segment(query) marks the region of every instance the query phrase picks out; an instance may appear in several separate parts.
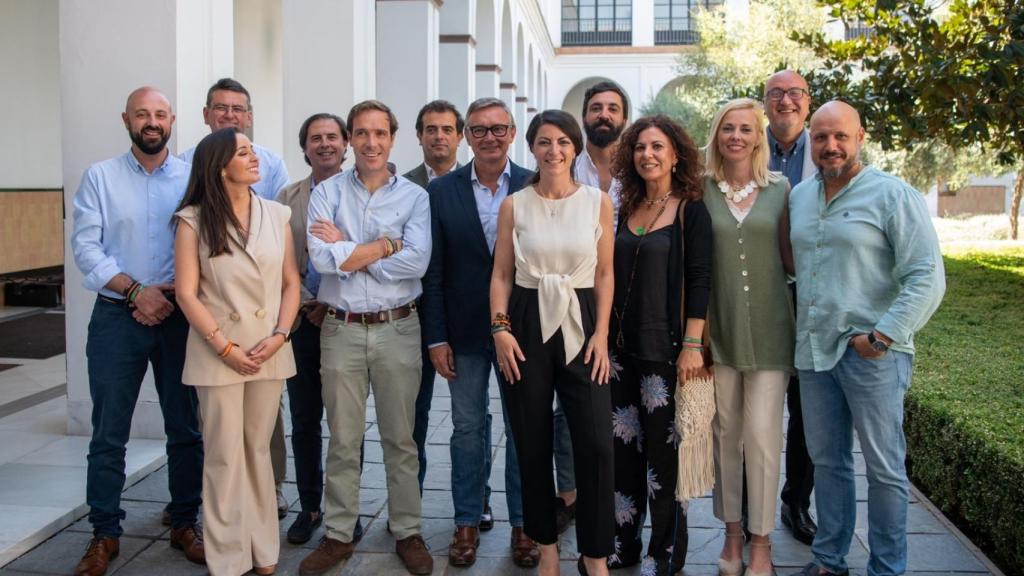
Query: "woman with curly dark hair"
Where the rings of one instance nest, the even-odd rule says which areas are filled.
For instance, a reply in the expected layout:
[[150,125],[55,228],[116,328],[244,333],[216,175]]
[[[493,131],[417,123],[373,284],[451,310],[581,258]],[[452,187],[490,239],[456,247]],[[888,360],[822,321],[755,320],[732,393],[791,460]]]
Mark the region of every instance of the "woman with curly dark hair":
[[679,124],[664,116],[640,117],[622,136],[613,167],[621,184],[621,204],[614,253],[615,292],[610,335],[614,372],[612,382],[616,525],[615,554],[608,558],[609,567],[629,566],[640,561],[642,550],[641,534],[649,502],[652,529],[643,574],[671,575],[683,569],[687,547],[686,511],[676,499],[678,433],[675,429],[675,388],[704,370],[703,335],[711,278],[711,220],[702,200],[702,165],[697,147]]

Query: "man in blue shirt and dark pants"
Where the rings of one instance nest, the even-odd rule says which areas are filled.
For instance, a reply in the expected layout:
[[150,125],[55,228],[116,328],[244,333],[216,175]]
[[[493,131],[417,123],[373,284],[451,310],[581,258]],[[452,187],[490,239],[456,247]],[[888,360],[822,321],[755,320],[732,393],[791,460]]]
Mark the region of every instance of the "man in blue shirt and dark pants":
[[86,349],[92,410],[92,438],[89,446],[86,495],[94,536],[75,573],[80,576],[99,576],[105,573],[110,560],[118,555],[124,512],[119,505],[125,482],[125,457],[133,413],[147,367],[151,364],[166,432],[170,495],[171,547],[183,550],[189,561],[205,564],[201,532],[196,523],[201,500],[203,448],[197,420],[197,398],[194,390],[181,382],[189,324],[173,301],[174,259],[174,231],[170,219],[185,192],[189,176],[189,165],[170,154],[166,148],[174,118],[169,100],[155,88],[143,87],[130,93],[122,119],[133,143],[130,152],[88,167],[74,199],[72,246],[75,262],[84,275],[84,287],[98,293],[89,324]]
[[832,101],[822,106],[810,119],[810,144],[819,175],[796,186],[789,198],[791,234],[798,288],[795,363],[801,382],[801,398],[808,449],[814,464],[818,530],[811,548],[815,559],[802,570],[802,576],[847,575],[846,559],[857,519],[852,447],[855,430],[864,456],[868,486],[868,576],[902,575],[906,570],[908,483],[905,466],[906,446],[903,430],[903,399],[911,381],[914,333],[920,330],[940,304],[945,288],[944,269],[938,241],[922,195],[908,184],[858,160],[864,134],[857,111],[841,101]]

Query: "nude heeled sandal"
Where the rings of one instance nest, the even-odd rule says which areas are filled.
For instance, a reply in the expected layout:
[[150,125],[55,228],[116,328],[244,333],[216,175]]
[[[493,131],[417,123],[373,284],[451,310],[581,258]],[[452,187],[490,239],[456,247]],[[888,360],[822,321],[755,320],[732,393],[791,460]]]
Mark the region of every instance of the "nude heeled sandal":
[[[718,559],[719,576],[739,576],[744,573],[745,567],[742,558],[742,551],[741,556],[734,560],[728,561],[722,558]],[[737,538],[743,541],[744,535],[742,530],[734,533],[725,532],[725,537],[727,541],[731,538]]]
[[771,560],[771,552],[772,546],[770,542],[751,542],[750,544],[751,548],[767,548],[770,562],[772,567],[768,572],[756,572],[749,568],[746,570],[746,576],[776,576],[776,573],[774,569],[774,564]]

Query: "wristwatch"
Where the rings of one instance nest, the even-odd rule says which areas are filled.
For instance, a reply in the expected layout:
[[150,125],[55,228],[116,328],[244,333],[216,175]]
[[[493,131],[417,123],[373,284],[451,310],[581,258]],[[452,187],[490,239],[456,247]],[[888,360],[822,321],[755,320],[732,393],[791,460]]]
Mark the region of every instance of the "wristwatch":
[[867,334],[867,338],[869,343],[874,350],[880,353],[886,353],[890,346],[883,341],[876,338],[873,331]]

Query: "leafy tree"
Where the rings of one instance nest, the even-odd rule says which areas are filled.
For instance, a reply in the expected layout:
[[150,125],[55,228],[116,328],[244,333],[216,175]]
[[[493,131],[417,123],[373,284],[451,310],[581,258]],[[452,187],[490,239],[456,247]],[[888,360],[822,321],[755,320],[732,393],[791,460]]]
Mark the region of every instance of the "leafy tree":
[[745,95],[755,89],[759,99],[760,87],[770,74],[784,67],[807,70],[817,66],[821,61],[810,48],[802,45],[791,36],[795,34],[808,35],[821,30],[826,21],[826,11],[819,7],[814,0],[750,0],[748,9],[731,10],[724,6],[711,10],[701,10],[696,17],[700,41],[696,49],[688,49],[681,54],[677,69],[682,81],[673,95],[663,94],[641,108],[644,113],[662,112],[679,120],[698,143],[705,143],[711,118],[722,102],[734,96]]
[[[947,4],[926,0],[820,0],[831,9],[832,17],[870,27],[870,34],[850,40],[831,40],[820,31],[793,35],[825,60],[823,71],[811,77],[814,93],[839,96],[859,109],[872,138],[887,150],[913,150],[934,140],[948,151],[972,160],[984,155],[1002,164],[1004,173],[1015,164],[1017,173],[1010,218],[1012,238],[1018,237],[1017,218],[1024,185],[1024,3],[1019,0],[953,0]],[[948,163],[938,162],[939,168],[949,168]]]

